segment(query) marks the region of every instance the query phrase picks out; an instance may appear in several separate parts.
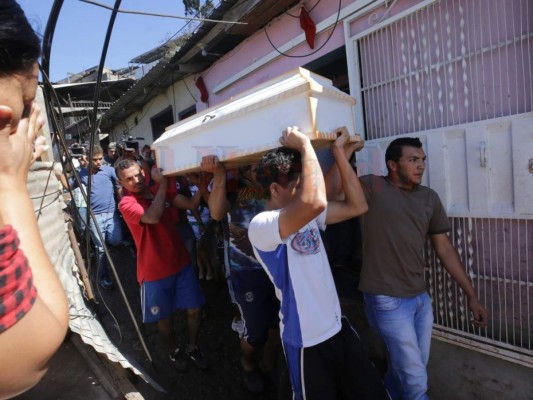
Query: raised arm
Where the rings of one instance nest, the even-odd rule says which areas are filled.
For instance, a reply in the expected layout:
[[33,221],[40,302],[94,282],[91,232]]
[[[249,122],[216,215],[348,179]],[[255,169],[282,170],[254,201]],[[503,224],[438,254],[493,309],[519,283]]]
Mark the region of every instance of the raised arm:
[[339,196],[339,190],[337,190],[336,200],[328,202],[328,209],[326,219],[326,224],[334,224],[354,217],[365,213],[368,209],[368,207],[361,184],[349,162],[352,152],[362,148],[362,142],[351,144],[349,142],[349,135],[347,131],[343,130],[339,137],[332,143],[332,150],[335,160],[334,171],[338,174],[339,188],[345,196]]
[[270,189],[273,194],[285,196],[289,196],[293,190],[295,194],[291,197],[289,202],[282,207],[279,219],[279,230],[280,236],[283,240],[297,231],[319,215],[325,208],[327,204],[324,180],[318,160],[309,138],[299,131],[297,127],[291,127],[286,129],[280,139],[281,144],[290,148],[297,150],[301,153],[301,158],[302,170],[299,179],[294,182],[289,182],[288,187],[284,188],[277,184],[272,184]]
[[[161,169],[154,166],[152,170],[152,179],[159,184],[158,190],[153,201],[151,205],[143,214],[141,218],[141,222],[145,224],[155,224],[159,222],[163,214],[165,208],[166,194],[167,184],[167,180],[162,174]],[[144,176],[141,178],[144,179]]]
[[445,232],[440,234],[431,235],[431,240],[437,255],[448,272],[465,293],[468,299],[468,304],[473,316],[473,324],[478,327],[483,327],[487,325],[488,319],[488,314],[484,306],[480,303],[476,292],[467,275],[463,264],[457,252]]
[[217,156],[212,155],[202,157],[201,167],[202,171],[213,174],[212,187],[211,193],[209,194],[208,201],[208,206],[212,218],[218,221],[222,220],[226,215],[228,208],[226,185],[226,172],[224,166],[219,161]]
[[202,197],[202,193],[199,189],[191,198],[181,194],[177,194],[172,201],[172,206],[182,209],[186,209],[193,210],[198,208]]

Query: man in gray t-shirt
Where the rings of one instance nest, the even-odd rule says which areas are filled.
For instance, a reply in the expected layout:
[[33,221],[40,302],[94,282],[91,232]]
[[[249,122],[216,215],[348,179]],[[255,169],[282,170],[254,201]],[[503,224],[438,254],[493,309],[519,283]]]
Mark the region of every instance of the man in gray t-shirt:
[[393,399],[427,399],[427,368],[433,319],[431,301],[427,293],[424,278],[423,248],[428,234],[442,264],[466,294],[475,326],[486,326],[488,316],[465,272],[465,268],[447,235],[450,228],[445,210],[437,194],[431,189],[420,185],[425,168],[426,157],[419,138],[400,138],[391,142],[386,152],[387,176],[366,175],[360,179],[370,210],[362,216],[363,242],[363,263],[359,289],[364,292],[366,313],[370,324],[377,330],[387,349],[390,363],[385,379],[385,384]]

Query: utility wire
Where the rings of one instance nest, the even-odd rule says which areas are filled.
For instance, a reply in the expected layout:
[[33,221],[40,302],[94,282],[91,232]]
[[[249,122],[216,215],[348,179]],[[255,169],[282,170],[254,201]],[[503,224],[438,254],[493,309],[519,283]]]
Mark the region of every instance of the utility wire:
[[[187,17],[165,14],[155,13],[151,13],[139,11],[129,10],[118,10],[118,12],[123,13],[142,15],[153,16],[178,19],[199,21],[204,22],[210,22],[228,24],[232,24],[247,25],[247,22],[230,21],[218,20],[199,18],[191,17]],[[79,1],[98,6],[109,10],[113,10],[113,8],[104,4],[102,4],[92,0],[79,0]]]
[[[299,19],[300,17],[300,15],[296,15],[292,14],[287,11],[284,11],[284,15],[285,14],[294,18]],[[313,8],[317,8],[316,7],[321,1],[322,0],[318,0],[309,10],[306,11],[309,13],[315,9]],[[299,5],[300,7],[304,5]]]
[[[43,65],[41,71],[43,76],[48,81],[46,85],[54,95],[58,106],[60,105],[48,77],[50,62],[49,64],[52,40],[60,10],[64,0],[55,0],[50,15],[43,40]],[[107,52],[111,34],[116,16],[121,0],[117,0],[110,19],[98,71],[94,100],[94,111],[91,126],[95,127],[91,135],[89,153],[89,162],[91,162],[95,136],[97,134],[96,119],[104,63]],[[104,248],[105,253],[116,280],[118,288],[125,303],[126,307],[144,351],[150,362],[153,363],[153,361],[123,288],[108,250],[103,236],[100,229],[96,230]],[[89,230],[89,217],[98,227],[95,216],[90,206],[90,189],[91,179],[89,179],[87,193],[81,191],[87,203],[88,213],[86,224],[87,227],[86,234]],[[60,135],[58,129],[55,136],[59,136],[59,140],[63,147],[66,156],[72,166],[72,160],[68,152],[65,138]],[[64,133],[64,122],[63,117],[60,112],[60,117]],[[88,240],[87,254],[90,254],[90,240]],[[53,121],[57,128],[57,121],[54,116]],[[79,184],[79,176],[75,173],[75,177]],[[51,107],[51,115],[54,115],[53,107]],[[112,317],[116,320],[110,310]]]
[[[96,136],[99,130],[97,124],[97,115],[100,92],[103,75],[103,70],[111,36],[121,0],[116,0],[109,22],[99,65],[94,97],[94,105],[93,114],[91,120],[91,125],[94,129],[91,133],[88,161],[92,163],[94,145]],[[114,264],[108,252],[105,253],[116,281],[120,292],[139,338],[142,346],[150,362],[153,363],[153,360],[149,351],[134,315],[117,272]],[[90,206],[91,188],[91,183],[92,179],[88,179],[87,192],[87,201],[88,211],[97,227],[96,219]],[[104,248],[106,250],[105,238],[98,226],[97,233]],[[87,249],[89,254],[90,243],[88,240]]]
[[323,44],[319,47],[313,51],[303,55],[291,55],[287,53],[280,51],[272,41],[270,37],[266,28],[266,23],[263,28],[267,39],[270,44],[276,52],[283,56],[290,58],[305,58],[309,56],[313,55],[320,51],[330,40],[335,30],[340,18],[341,6],[341,0],[339,0],[338,5],[338,11],[335,23],[334,23],[329,35]]

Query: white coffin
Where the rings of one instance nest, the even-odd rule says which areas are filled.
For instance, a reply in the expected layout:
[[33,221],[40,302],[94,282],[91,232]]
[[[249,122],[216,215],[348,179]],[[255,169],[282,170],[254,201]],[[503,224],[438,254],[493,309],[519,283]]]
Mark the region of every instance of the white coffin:
[[[355,124],[352,108],[355,103],[355,99],[334,87],[330,80],[303,69],[299,68],[255,87],[228,101],[207,109],[167,128],[166,132],[151,146],[155,153],[158,165],[163,169],[165,175],[175,175],[200,169],[201,158],[205,155],[215,154],[229,167],[255,162],[264,152],[280,146],[279,140],[282,130],[289,126],[298,126],[301,131],[310,137],[315,147],[320,147],[334,139],[337,128],[345,126],[350,135],[355,135]],[[353,140],[361,140],[358,135]]]

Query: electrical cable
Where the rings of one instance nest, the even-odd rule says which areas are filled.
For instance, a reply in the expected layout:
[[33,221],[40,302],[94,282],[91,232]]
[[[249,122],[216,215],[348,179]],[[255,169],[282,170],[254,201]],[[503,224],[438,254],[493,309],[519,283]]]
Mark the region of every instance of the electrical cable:
[[61,9],[63,4],[63,0],[55,0],[52,6],[47,23],[44,34],[43,39],[41,63],[42,69],[48,77],[49,75],[50,61],[51,47],[56,26],[59,15]]
[[[91,162],[95,136],[97,133],[96,118],[103,68],[111,34],[116,16],[121,0],[117,0],[110,19],[100,62],[99,67],[94,100],[94,111],[91,126],[95,127],[90,139],[89,158],[89,162]],[[51,84],[48,78],[50,54],[52,41],[58,17],[63,1],[64,0],[55,0],[50,15],[43,40],[43,61],[44,65],[41,69],[42,74],[48,81],[47,85],[49,94],[54,92]],[[103,245],[104,251],[117,282],[118,287],[144,351],[150,363],[154,363],[148,349],[123,288],[108,250],[103,236],[100,229],[96,230]],[[87,207],[88,213],[86,223],[86,235],[89,230],[89,217],[98,226],[95,216],[90,206],[90,190],[91,178],[88,182],[89,187],[86,193],[82,193],[87,203]],[[55,130],[59,140],[62,144],[67,158],[72,166],[72,160],[67,150],[67,146],[64,137],[60,137],[59,130]],[[115,317],[106,304],[106,307],[114,320],[119,331],[119,334],[122,339],[121,330]],[[90,240],[87,240],[87,254],[90,254]],[[63,116],[60,116],[64,133],[64,123]],[[58,129],[57,121],[54,116],[53,120]],[[79,176],[74,172],[75,178],[79,181]],[[54,97],[59,107],[59,102],[56,96]],[[53,108],[50,115],[54,115]]]
[[[217,20],[200,18],[188,17],[177,16],[173,15],[156,13],[151,13],[139,11],[129,10],[118,10],[119,13],[135,14],[148,16],[152,16],[177,19],[192,20],[202,22],[211,22],[216,23],[229,24],[233,25],[236,24],[245,25],[248,24],[244,22],[232,21]],[[95,1],[89,0],[79,0],[79,1],[98,6],[110,10],[114,9],[104,4],[99,3]]]
[[341,5],[341,0],[339,0],[338,12],[335,23],[333,24],[332,29],[329,35],[323,44],[319,47],[313,51],[307,54],[303,55],[290,55],[284,52],[280,51],[272,41],[269,36],[266,27],[266,23],[263,28],[266,35],[268,41],[275,51],[281,55],[290,58],[305,58],[315,54],[321,50],[330,40],[335,30],[340,18],[340,13],[342,8]]
[[197,100],[191,91],[188,85],[187,86],[186,78],[185,78],[182,80],[187,90],[193,99],[196,104],[197,102]]
[[[298,19],[300,18],[300,15],[294,15],[288,12],[289,11],[284,11],[284,15],[285,14],[291,17]],[[312,12],[317,5],[322,1],[320,0],[319,0],[308,10],[307,11],[308,13]]]
[[[111,36],[118,11],[122,0],[116,0],[113,10],[111,14],[105,38],[98,70],[94,98],[94,105],[93,114],[91,120],[91,126],[94,127],[90,137],[89,156],[89,163],[92,162],[96,135],[98,134],[98,129],[101,119],[97,122],[97,115],[100,92],[103,75],[103,70]],[[92,210],[90,206],[91,190],[91,183],[92,179],[88,179],[87,192],[87,199],[88,213],[92,216],[96,226],[99,228],[96,230],[107,257],[109,266],[110,266],[117,284],[117,287],[120,292],[139,338],[142,346],[151,364],[153,360],[145,342],[128,300],[114,264],[107,251],[106,243]]]

